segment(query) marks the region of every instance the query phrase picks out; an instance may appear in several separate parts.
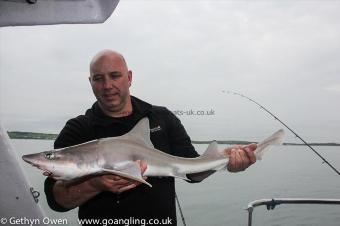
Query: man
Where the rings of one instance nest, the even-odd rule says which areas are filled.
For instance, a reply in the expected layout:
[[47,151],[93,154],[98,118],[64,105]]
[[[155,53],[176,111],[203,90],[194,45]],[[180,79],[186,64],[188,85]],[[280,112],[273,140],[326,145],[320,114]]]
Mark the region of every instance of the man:
[[[124,57],[115,51],[105,50],[98,53],[93,59],[90,65],[90,75],[89,80],[94,94],[97,100],[86,113],[68,121],[56,140],[54,146],[58,148],[79,144],[88,141],[105,137],[111,137],[126,134],[142,117],[148,117],[150,122],[150,128],[159,128],[155,130],[150,129],[150,137],[155,148],[170,154],[183,157],[197,157],[198,155],[191,143],[190,139],[178,118],[164,107],[154,106],[130,95],[129,89],[132,81],[132,71],[128,70]],[[171,225],[176,225],[175,190],[174,178],[168,177],[151,177],[146,179],[154,187],[150,188],[142,184],[114,175],[98,175],[67,185],[61,182],[48,177],[45,182],[45,191],[50,207],[57,211],[65,211],[79,206],[79,219],[127,219],[131,218],[148,220],[156,218],[160,222],[170,218]],[[256,161],[253,151],[257,148],[255,144],[247,146],[236,146],[225,150],[225,154],[230,158],[228,166],[229,171],[235,172],[244,170]],[[188,176],[192,182],[198,182],[209,176],[212,172],[205,172]],[[145,162],[139,162],[142,172],[146,170],[147,166]]]

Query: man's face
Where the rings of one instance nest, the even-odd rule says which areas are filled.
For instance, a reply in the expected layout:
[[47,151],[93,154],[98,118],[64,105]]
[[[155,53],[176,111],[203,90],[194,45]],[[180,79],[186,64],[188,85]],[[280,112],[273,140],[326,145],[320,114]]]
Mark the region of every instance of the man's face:
[[113,55],[103,56],[91,65],[91,74],[89,79],[94,93],[100,105],[104,112],[115,113],[120,113],[124,114],[126,112],[123,112],[130,95],[129,90],[131,83],[132,76],[132,72],[128,70],[126,65],[124,61],[121,57]]

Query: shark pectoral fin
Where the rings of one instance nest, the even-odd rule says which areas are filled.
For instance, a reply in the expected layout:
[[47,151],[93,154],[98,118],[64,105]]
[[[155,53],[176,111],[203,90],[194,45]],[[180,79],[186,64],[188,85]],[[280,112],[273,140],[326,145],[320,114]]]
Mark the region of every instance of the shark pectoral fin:
[[152,185],[143,179],[142,175],[141,174],[140,166],[136,163],[134,162],[132,162],[125,165],[119,169],[114,170],[114,169],[103,168],[102,171],[105,172],[110,173],[123,177],[140,182],[149,186],[150,187],[152,187]]
[[140,182],[149,186],[150,187],[151,187],[153,186],[142,178],[136,177],[127,173],[120,171],[107,169],[103,169],[103,172],[111,173],[119,176],[127,178],[133,180]]
[[174,174],[176,175],[172,175],[176,178],[177,178],[189,181],[190,179],[185,175],[187,174]]

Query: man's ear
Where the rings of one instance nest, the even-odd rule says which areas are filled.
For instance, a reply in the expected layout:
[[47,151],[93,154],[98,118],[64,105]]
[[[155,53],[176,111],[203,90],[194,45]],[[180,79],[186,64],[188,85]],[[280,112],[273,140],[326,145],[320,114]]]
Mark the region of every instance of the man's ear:
[[128,74],[129,86],[131,86],[132,82],[132,71],[130,70],[129,69]]

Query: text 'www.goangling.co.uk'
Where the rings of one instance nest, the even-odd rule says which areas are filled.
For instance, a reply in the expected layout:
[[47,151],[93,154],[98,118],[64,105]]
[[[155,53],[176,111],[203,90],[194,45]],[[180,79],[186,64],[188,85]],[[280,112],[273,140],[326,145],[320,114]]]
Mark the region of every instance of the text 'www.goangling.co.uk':
[[130,218],[124,219],[120,218],[114,219],[79,219],[78,222],[80,224],[91,225],[110,226],[119,225],[130,226],[134,226],[159,225],[172,225],[172,219],[168,217],[169,218],[161,219],[142,219],[131,217]]

